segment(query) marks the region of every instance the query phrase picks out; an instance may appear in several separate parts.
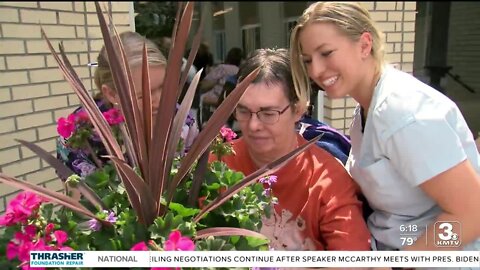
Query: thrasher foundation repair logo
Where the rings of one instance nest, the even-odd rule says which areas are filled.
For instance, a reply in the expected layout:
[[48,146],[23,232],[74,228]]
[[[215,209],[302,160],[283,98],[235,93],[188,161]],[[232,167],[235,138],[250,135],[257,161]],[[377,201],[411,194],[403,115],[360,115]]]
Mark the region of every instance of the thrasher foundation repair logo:
[[435,223],[434,232],[434,242],[437,247],[459,247],[461,243],[461,226],[460,222],[456,221],[440,221]]
[[48,252],[50,253],[30,251],[30,267],[43,267],[66,266],[84,266],[84,256],[83,252]]

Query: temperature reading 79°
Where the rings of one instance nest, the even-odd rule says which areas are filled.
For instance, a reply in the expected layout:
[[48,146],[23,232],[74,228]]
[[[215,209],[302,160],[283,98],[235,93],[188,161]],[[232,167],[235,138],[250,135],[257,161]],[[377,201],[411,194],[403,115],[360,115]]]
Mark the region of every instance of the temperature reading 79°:
[[404,236],[400,237],[400,238],[402,242],[401,245],[404,246],[408,246],[413,245],[413,244],[417,239],[417,237],[411,236]]

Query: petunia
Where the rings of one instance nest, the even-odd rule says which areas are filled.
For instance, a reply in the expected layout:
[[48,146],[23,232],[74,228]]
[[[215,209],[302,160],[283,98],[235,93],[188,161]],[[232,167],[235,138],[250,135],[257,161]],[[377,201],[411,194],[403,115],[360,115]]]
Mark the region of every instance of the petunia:
[[102,113],[109,125],[116,125],[120,123],[124,122],[124,118],[120,111],[114,108]]
[[233,140],[233,139],[237,137],[237,134],[231,129],[225,126],[223,126],[220,130],[221,135],[225,140],[225,141],[229,142]]
[[59,230],[58,230],[54,232],[55,238],[57,242],[58,247],[62,247],[64,243],[68,240],[68,235],[65,231]]

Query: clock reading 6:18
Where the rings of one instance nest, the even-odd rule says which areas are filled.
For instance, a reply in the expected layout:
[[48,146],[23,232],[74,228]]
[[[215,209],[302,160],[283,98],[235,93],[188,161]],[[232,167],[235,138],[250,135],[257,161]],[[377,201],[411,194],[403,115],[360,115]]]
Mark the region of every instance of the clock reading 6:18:
[[407,225],[400,225],[399,229],[401,233],[406,232],[404,233],[413,232],[417,232],[418,230],[418,226],[414,224],[409,224]]

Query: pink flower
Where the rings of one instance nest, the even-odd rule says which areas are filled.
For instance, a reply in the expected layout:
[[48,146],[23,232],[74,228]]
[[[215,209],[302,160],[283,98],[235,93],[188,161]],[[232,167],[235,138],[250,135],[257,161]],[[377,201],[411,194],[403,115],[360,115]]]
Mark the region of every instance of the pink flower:
[[82,123],[89,122],[89,117],[87,112],[82,110],[75,114],[75,123]]
[[182,237],[180,231],[176,230],[172,232],[171,232],[168,239],[165,243],[164,248],[165,251],[192,251],[195,249],[195,245],[191,239],[187,237]]
[[228,142],[232,141],[233,139],[237,137],[237,134],[231,129],[225,126],[223,126],[220,130],[221,136]]
[[120,111],[114,108],[111,109],[105,112],[103,112],[103,115],[107,121],[109,125],[116,125],[120,123],[124,122],[124,118]]
[[141,241],[143,242],[140,242],[131,247],[130,251],[147,251],[149,250],[145,242]]
[[74,114],[70,114],[66,120],[64,117],[60,117],[57,122],[57,130],[58,134],[64,138],[69,138],[75,130],[75,116]]
[[11,260],[17,257],[19,250],[17,244],[13,243],[15,242],[10,241],[7,245],[6,251],[6,255],[7,259]]
[[35,193],[25,191],[20,193],[14,198],[10,201],[4,216],[0,217],[0,226],[10,226],[20,222],[22,223],[26,221],[39,207],[41,203],[46,200],[41,197],[36,195]]
[[52,233],[54,228],[54,224],[52,223],[50,223],[46,225],[45,230],[45,234],[48,235]]
[[55,238],[57,242],[58,247],[62,247],[64,243],[68,240],[68,236],[67,233],[61,230],[58,230],[54,232]]

